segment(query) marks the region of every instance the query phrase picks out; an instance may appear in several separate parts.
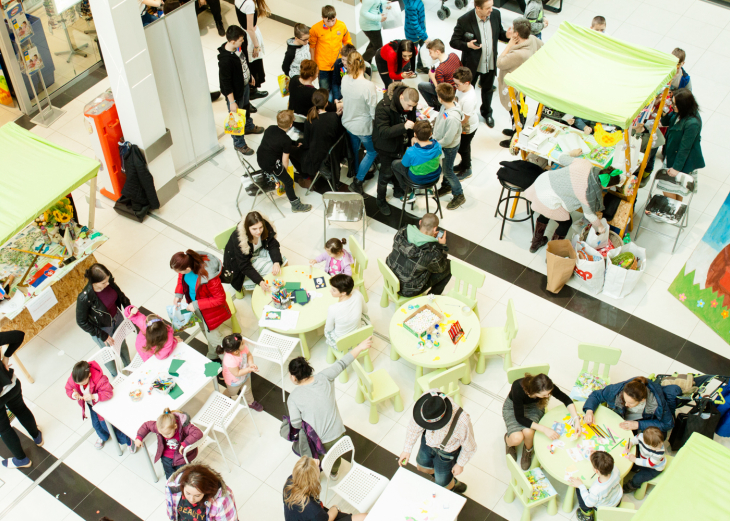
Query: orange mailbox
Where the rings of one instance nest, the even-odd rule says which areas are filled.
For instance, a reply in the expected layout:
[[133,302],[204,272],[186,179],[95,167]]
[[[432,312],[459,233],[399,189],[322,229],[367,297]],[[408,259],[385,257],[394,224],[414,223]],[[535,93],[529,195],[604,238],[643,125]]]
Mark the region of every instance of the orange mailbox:
[[101,164],[98,175],[98,183],[101,194],[114,201],[118,200],[121,195],[121,191],[127,178],[121,169],[122,165],[118,144],[123,141],[123,135],[117,111],[111,90],[109,89],[84,107],[84,120],[91,139],[91,146],[97,158]]

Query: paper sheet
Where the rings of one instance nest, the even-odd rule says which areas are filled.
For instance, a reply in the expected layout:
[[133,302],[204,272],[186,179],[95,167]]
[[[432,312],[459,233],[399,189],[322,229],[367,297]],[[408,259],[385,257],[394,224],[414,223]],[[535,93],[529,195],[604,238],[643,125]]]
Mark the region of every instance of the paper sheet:
[[36,297],[29,300],[26,306],[34,321],[36,321],[41,317],[58,302],[51,286],[44,290]]
[[289,309],[280,311],[282,317],[278,320],[266,320],[266,311],[279,311],[275,308],[271,306],[264,306],[264,312],[259,322],[259,327],[267,327],[282,331],[286,331],[295,328],[297,324],[299,315],[299,311]]
[[567,153],[575,149],[580,148],[583,154],[589,154],[590,149],[580,136],[574,132],[567,132],[559,135],[556,139],[562,150]]
[[7,315],[11,315],[23,309],[25,301],[25,297],[21,291],[16,291],[12,298],[6,298],[0,302],[0,313]]

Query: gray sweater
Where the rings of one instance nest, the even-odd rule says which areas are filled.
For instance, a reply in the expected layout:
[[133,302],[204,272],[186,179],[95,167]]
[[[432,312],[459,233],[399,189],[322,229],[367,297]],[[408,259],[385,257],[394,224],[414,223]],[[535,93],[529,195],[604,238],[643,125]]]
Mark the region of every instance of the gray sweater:
[[291,392],[287,403],[292,427],[299,430],[302,421],[306,421],[315,431],[323,443],[334,441],[346,431],[336,403],[335,390],[335,380],[343,370],[353,362],[354,358],[351,353],[347,353],[343,358],[316,374],[312,383],[298,386]]
[[434,124],[433,134],[433,138],[440,144],[442,148],[454,148],[460,145],[462,129],[461,123],[464,117],[463,113],[459,107],[455,105],[454,107],[447,109],[442,105],[438,115]]
[[531,34],[536,35],[540,33],[544,27],[544,13],[542,0],[529,0],[526,5],[524,16],[531,23]]
[[341,90],[343,99],[343,103],[342,124],[348,131],[357,136],[368,136],[372,135],[375,110],[378,101],[377,96],[377,88],[373,82],[365,79],[364,77],[355,80],[348,74],[342,78]]

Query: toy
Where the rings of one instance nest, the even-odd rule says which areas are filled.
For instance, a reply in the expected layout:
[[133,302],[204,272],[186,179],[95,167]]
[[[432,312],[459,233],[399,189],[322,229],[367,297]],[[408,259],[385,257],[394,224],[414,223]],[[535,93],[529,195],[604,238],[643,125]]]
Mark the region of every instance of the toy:
[[451,327],[448,331],[448,333],[453,343],[456,344],[461,339],[464,334],[464,332],[459,322],[457,320]]
[[[413,306],[414,311],[403,320],[403,327],[417,337],[421,337],[434,331],[435,325],[444,320],[444,316],[429,305],[428,304],[421,306]],[[409,304],[409,309],[413,308]]]
[[129,392],[130,397],[133,402],[139,402],[143,397],[143,393],[141,389],[137,388]]
[[600,146],[607,147],[612,147],[618,143],[623,137],[623,133],[620,129],[610,133],[603,129],[602,123],[596,123],[594,131],[594,136],[597,142]]

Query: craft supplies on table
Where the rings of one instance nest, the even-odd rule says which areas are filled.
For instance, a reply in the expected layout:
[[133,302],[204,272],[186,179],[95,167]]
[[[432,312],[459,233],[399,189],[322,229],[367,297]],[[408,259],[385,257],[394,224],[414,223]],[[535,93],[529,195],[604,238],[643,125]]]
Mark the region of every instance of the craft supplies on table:
[[159,378],[152,382],[152,389],[162,394],[169,394],[172,389],[175,385],[175,380],[172,378]]
[[405,329],[417,337],[422,337],[428,333],[432,332],[435,325],[445,320],[445,316],[428,304],[420,306],[415,306],[413,312],[404,319],[403,324],[404,329]]
[[142,390],[143,389],[138,388],[129,392],[130,399],[134,402],[138,402],[143,399],[144,394]]

